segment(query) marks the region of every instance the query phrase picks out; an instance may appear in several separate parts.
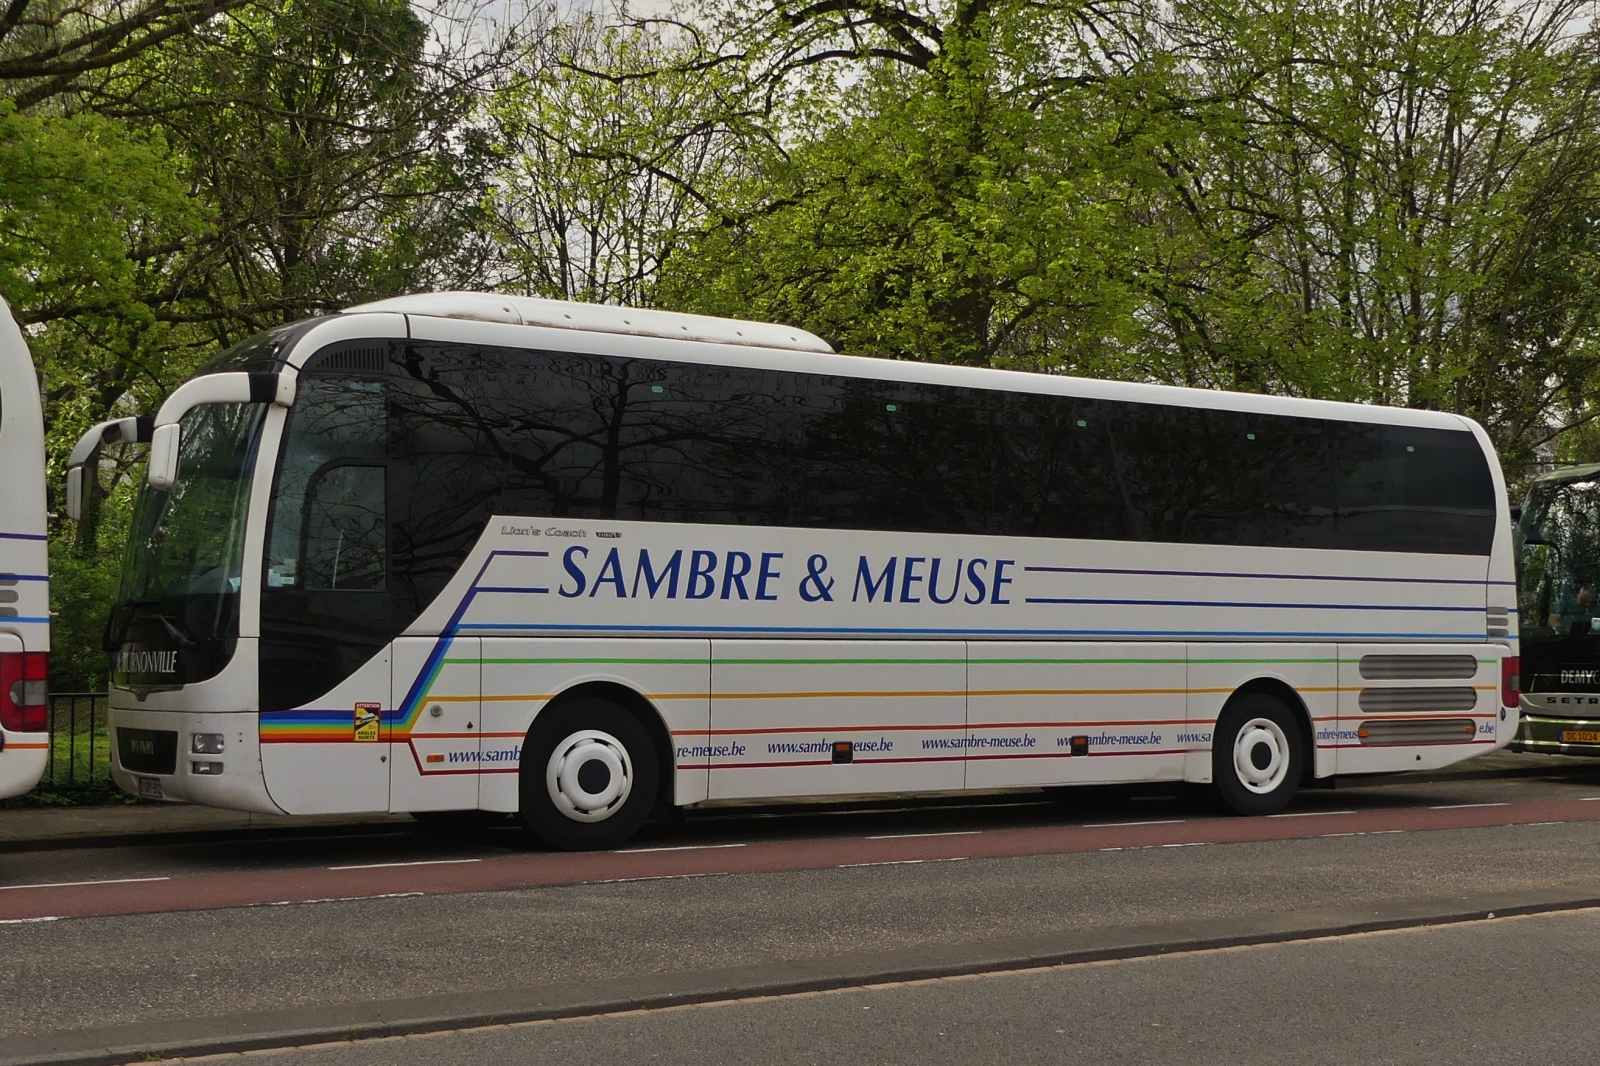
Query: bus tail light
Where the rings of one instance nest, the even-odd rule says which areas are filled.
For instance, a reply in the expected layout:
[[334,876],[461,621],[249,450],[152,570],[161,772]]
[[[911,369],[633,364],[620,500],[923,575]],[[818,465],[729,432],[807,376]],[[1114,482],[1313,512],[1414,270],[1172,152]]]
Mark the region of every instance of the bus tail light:
[[41,652],[0,653],[0,727],[13,732],[48,732],[48,694],[47,689],[48,655]]
[[1520,703],[1520,656],[1508,656],[1502,659],[1502,699],[1505,707],[1517,707]]

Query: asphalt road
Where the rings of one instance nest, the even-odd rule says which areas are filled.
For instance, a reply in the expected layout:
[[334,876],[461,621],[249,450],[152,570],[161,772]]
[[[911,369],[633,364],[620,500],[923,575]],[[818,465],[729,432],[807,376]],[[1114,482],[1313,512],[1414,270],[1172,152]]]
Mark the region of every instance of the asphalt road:
[[516,1062],[653,1063],[690,1066],[864,1062],[887,1064],[1182,1063],[1186,1066],[1482,1063],[1590,1064],[1596,1058],[1585,1019],[1592,1009],[1600,935],[1600,912],[1587,911],[1153,958],[873,987],[317,1047],[266,1055],[260,1061],[278,1066],[403,1066]]
[[[1590,763],[1501,756],[1436,780],[1387,779],[1359,788],[1304,793],[1285,819],[1220,819],[1183,796],[1152,796],[1119,806],[1074,809],[1020,797],[960,803],[807,807],[694,816],[683,825],[653,827],[626,853],[573,858],[538,850],[511,829],[452,835],[382,829],[339,836],[277,836],[0,854],[0,909],[38,898],[64,912],[88,879],[92,916],[0,924],[0,1062],[44,1062],[39,1041],[119,1024],[144,1026],[129,1041],[225,1015],[213,1031],[262,1026],[261,1018],[327,1018],[330,1007],[415,1003],[437,1012],[512,994],[575,995],[606,981],[653,981],[661,989],[726,971],[728,986],[786,963],[865,974],[886,959],[933,948],[981,959],[1001,945],[1144,930],[1211,928],[1262,929],[1327,912],[1385,914],[1468,907],[1520,893],[1570,901],[1600,898],[1600,771]],[[1012,1018],[1007,1033],[1032,1033],[1004,991],[986,1015],[978,987],[1040,988],[1035,1003],[1076,1002],[1074,1048],[1118,1047],[1109,1035],[1140,1001],[1186,1017],[1195,989],[1140,1000],[1108,974],[1146,972],[1127,963],[914,987],[897,1008],[905,1048],[981,1062],[966,1043],[944,1053],[907,1035],[944,1010],[938,996],[973,997],[961,1039],[983,1043],[983,1018]],[[438,1062],[511,1061],[473,1041],[589,1039],[568,1034],[605,1031],[601,1061],[622,1056],[645,1033],[706,1025],[721,1010],[747,1043],[771,1015],[782,1053],[855,1058],[821,1012],[848,995],[640,1015],[637,1023],[614,1019],[412,1041]],[[1350,1025],[1362,1010],[1404,1013],[1384,985],[1356,1008],[1307,993],[1289,995],[1287,1013],[1303,1026]],[[261,882],[306,887],[294,901],[241,906],[222,889]],[[1060,1051],[1053,1029],[1020,1045],[998,1042],[1009,1062]],[[356,900],[311,894],[344,877],[378,878]],[[1471,1002],[1499,1010],[1507,980],[1496,975]],[[339,1053],[401,1054],[405,1041],[356,1046]],[[1247,949],[1263,959],[1298,958],[1288,946]],[[511,878],[491,887],[472,880],[491,868]],[[710,1062],[741,1044],[702,1045]],[[1196,977],[1207,998],[1220,992],[1212,977]],[[1288,979],[1250,987],[1293,990]],[[1103,1025],[1089,1006],[1110,1004]],[[1355,1054],[1325,1061],[1384,1061]],[[1235,1019],[1236,1037],[1257,1023]],[[1148,1043],[1141,1060],[1166,1052]],[[1424,970],[1417,986],[1434,996]]]

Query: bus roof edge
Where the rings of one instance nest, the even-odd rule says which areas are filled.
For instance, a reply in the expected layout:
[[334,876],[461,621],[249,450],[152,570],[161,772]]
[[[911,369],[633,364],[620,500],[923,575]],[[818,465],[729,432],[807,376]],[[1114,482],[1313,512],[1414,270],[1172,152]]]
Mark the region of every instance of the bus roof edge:
[[794,327],[648,309],[471,292],[438,292],[397,297],[345,308],[343,313],[385,312],[599,332],[833,354],[835,349],[816,335]]

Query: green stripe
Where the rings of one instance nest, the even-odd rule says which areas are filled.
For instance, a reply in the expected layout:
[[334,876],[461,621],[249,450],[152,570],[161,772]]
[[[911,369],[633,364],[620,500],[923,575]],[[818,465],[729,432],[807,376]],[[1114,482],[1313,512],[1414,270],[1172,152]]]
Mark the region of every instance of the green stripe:
[[1134,664],[1141,665],[1164,664],[1183,664],[1190,660],[1180,659],[1093,658],[1078,659],[1033,658],[975,658],[966,661],[974,665],[1001,664]]
[[618,664],[641,665],[645,664],[680,665],[706,665],[709,660],[702,658],[611,658],[607,657],[587,658],[561,658],[507,658],[451,659],[445,661],[455,663],[511,664]]
[[963,658],[952,659],[948,658],[717,658],[712,661],[717,665],[844,665],[857,664],[880,665],[945,665],[964,664],[968,661]]

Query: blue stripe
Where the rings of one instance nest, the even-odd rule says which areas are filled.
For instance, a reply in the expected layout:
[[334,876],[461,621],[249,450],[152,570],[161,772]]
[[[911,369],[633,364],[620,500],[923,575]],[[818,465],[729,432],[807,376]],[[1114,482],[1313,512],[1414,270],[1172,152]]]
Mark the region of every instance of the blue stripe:
[[1276,603],[1254,602],[1108,599],[1028,597],[1024,602],[1045,604],[1154,606],[1192,606],[1234,608],[1306,609],[1326,610],[1456,612],[1484,613],[1484,608],[1476,606],[1454,607],[1444,606],[1376,605],[1313,603]]
[[1188,638],[1244,637],[1282,639],[1290,638],[1349,639],[1356,640],[1392,638],[1484,643],[1484,638],[1476,634],[1450,633],[1374,632],[1193,631],[1117,630],[976,629],[964,628],[936,629],[855,627],[687,626],[501,623],[462,623],[455,627],[460,630],[480,630],[706,633],[866,634],[962,636],[967,635],[1000,636],[1119,636]]
[[0,539],[9,539],[31,541],[45,541],[48,539],[47,535],[18,533],[12,533],[0,532]]
[[1080,574],[1099,574],[1170,577],[1203,577],[1355,582],[1461,585],[1479,586],[1487,584],[1514,585],[1515,581],[1486,581],[1482,580],[1368,576],[1195,571],[1042,566],[1023,566],[1025,572]]
[[509,594],[520,593],[548,594],[550,590],[546,587],[520,587],[498,586],[480,586],[473,589],[473,593],[505,593]]
[[24,581],[47,582],[49,575],[20,574],[0,572],[0,577],[8,581]]
[[459,623],[479,590],[478,585],[494,560],[500,556],[523,557],[549,557],[549,551],[496,549],[491,551],[471,583],[467,592],[442,631],[400,705],[389,714],[392,719],[405,720],[425,686],[430,683],[451,642],[453,634],[463,627]]
[[50,618],[46,617],[18,616],[0,617],[0,624],[12,623],[48,624]]

